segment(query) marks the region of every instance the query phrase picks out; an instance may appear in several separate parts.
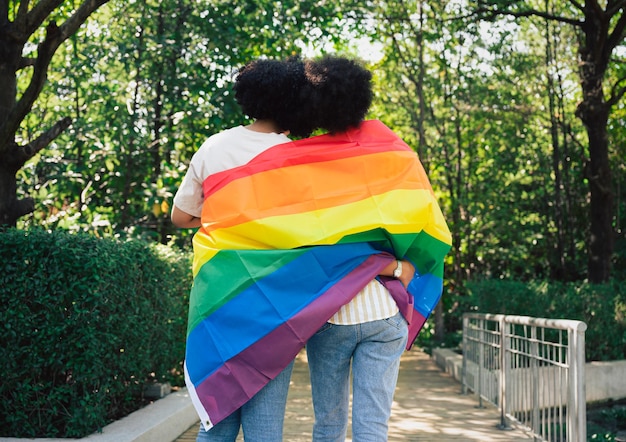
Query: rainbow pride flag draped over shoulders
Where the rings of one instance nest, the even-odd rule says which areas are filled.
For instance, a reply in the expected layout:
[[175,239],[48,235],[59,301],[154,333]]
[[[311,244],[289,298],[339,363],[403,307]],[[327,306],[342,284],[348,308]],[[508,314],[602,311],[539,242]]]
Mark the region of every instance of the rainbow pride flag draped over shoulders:
[[204,199],[201,227],[194,237],[194,284],[191,290],[185,369],[187,386],[202,423],[206,429],[222,420],[246,402],[290,363],[306,342],[341,306],[347,303],[395,257],[409,259],[416,267],[416,275],[406,291],[399,281],[389,278],[380,278],[392,294],[409,325],[409,348],[442,294],[443,258],[450,248],[451,236],[426,175],[415,153],[380,121],[366,121],[359,128],[337,135],[325,135],[273,146],[245,165],[209,176],[203,183]]

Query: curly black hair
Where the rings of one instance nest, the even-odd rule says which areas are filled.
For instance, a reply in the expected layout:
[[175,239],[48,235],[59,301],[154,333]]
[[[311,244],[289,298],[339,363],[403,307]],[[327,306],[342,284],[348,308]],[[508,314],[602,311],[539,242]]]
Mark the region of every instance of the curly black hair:
[[359,125],[364,118],[372,102],[371,73],[357,61],[349,58],[328,55],[319,59],[303,61],[295,56],[285,60],[261,59],[249,62],[239,70],[234,86],[235,98],[245,114],[254,119],[268,119],[274,121],[281,130],[290,131],[291,135],[298,137],[308,136],[317,128],[333,133],[340,132]]
[[310,118],[310,112],[306,105],[307,90],[309,86],[304,71],[304,62],[298,58],[293,57],[286,60],[280,60],[260,59],[249,62],[239,70],[234,86],[235,98],[245,114],[254,119],[268,119],[274,121],[282,131],[288,131],[296,137],[308,136],[315,128],[315,124]]
[[305,69],[308,81],[313,88],[309,95],[310,107],[314,113],[315,127],[323,129],[332,133],[341,132],[353,127],[357,127],[363,120],[368,111],[373,99],[373,93],[371,84],[372,74],[357,59],[328,55],[319,59],[306,62]]

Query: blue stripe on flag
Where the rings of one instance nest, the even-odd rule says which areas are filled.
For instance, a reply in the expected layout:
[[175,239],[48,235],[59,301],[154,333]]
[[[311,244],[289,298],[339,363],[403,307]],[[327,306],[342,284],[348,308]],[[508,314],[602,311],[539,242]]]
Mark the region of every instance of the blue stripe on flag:
[[[379,252],[367,243],[356,243],[311,247],[302,255],[264,278],[260,279],[215,311],[191,331],[187,339],[187,368],[189,376],[194,385],[198,385],[227,361],[266,335],[303,309],[371,255]],[[242,312],[250,312],[249,321],[241,322]],[[241,256],[245,256],[245,252],[240,252]]]

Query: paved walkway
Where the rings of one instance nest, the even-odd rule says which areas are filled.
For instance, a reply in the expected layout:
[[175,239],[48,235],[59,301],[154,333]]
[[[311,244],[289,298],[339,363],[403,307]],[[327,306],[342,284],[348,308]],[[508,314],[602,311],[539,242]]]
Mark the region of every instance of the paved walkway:
[[[476,396],[461,394],[460,384],[452,377],[439,369],[429,356],[417,348],[403,354],[398,382],[389,427],[389,441],[397,442],[428,441],[445,442],[454,441],[477,442],[505,441],[510,442],[534,440],[528,434],[518,429],[507,431],[498,430],[497,426],[500,422],[498,409],[488,406],[479,409]],[[305,353],[301,353],[297,358],[294,368],[286,412],[284,431],[284,442],[310,442],[313,419],[313,411],[311,402],[308,370]],[[176,442],[194,442],[197,431],[197,424],[176,440]],[[349,432],[347,441],[352,441]],[[244,441],[240,434],[238,441]]]

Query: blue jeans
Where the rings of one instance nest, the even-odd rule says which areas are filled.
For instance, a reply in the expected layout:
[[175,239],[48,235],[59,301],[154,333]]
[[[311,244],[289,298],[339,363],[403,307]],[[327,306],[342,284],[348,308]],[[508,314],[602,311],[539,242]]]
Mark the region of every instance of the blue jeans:
[[276,378],[271,381],[245,404],[226,418],[206,432],[201,425],[196,442],[232,442],[236,441],[241,426],[245,441],[254,442],[282,442],[284,416],[289,385],[294,362],[292,361]]
[[387,440],[388,423],[399,370],[400,358],[405,348],[408,332],[407,324],[399,313],[391,318],[354,325],[334,325],[327,322],[307,343],[307,354],[310,372],[315,421],[313,428],[313,442],[345,442],[348,424],[350,366],[352,362],[353,385],[352,440],[356,442],[372,441],[379,442]]

